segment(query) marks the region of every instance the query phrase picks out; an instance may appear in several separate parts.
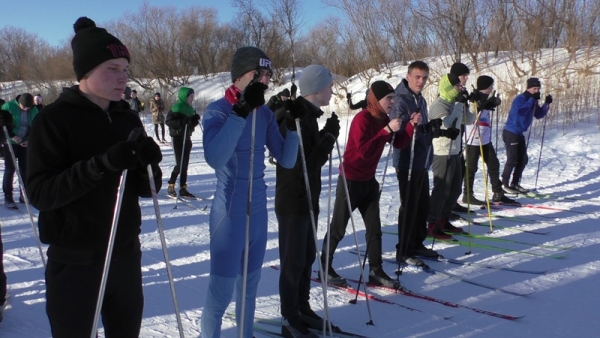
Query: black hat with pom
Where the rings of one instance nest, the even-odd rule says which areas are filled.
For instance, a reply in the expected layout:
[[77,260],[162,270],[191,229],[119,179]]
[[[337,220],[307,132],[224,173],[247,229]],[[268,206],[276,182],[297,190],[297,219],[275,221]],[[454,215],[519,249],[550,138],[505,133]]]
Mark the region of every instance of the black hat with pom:
[[73,53],[73,65],[77,80],[79,81],[90,71],[102,63],[108,60],[120,58],[124,58],[130,61],[130,56],[127,47],[123,45],[121,41],[109,33],[103,28],[97,27],[94,21],[86,17],[80,17],[74,24],[75,35],[71,42]]

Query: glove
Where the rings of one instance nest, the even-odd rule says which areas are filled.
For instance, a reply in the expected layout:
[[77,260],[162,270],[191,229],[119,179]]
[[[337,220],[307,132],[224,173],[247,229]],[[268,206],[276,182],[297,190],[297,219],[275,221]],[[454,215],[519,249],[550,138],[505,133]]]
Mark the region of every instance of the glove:
[[123,141],[114,145],[105,152],[102,156],[102,163],[106,169],[115,172],[127,169],[134,169],[138,162],[138,151],[141,143],[134,141]]
[[421,128],[423,133],[432,133],[432,138],[437,138],[441,136],[441,131],[442,119],[438,118],[439,119],[434,119],[430,121],[426,124],[423,124]]
[[541,96],[541,93],[539,92],[532,94],[532,97],[536,100],[540,100]]
[[260,82],[254,82],[246,87],[243,93],[238,97],[238,101],[233,107],[233,113],[245,119],[249,114],[252,111],[256,108],[265,104],[264,93],[268,86]]
[[458,102],[462,103],[466,103],[468,101],[469,95],[468,91],[466,89],[462,89],[464,90],[460,91],[458,95],[455,100]]
[[143,165],[153,164],[159,164],[162,160],[162,154],[160,148],[151,137],[145,136],[139,143],[139,158]]
[[326,120],[325,127],[324,125],[323,131],[330,134],[334,136],[335,140],[339,136],[340,130],[340,122],[338,116],[334,113],[336,112],[332,112],[332,116]]
[[477,90],[473,90],[469,95],[468,97],[468,101],[473,102],[477,102],[479,100],[479,96],[480,96],[478,91]]
[[347,93],[346,97],[348,101],[349,100],[351,99],[351,93]]
[[545,103],[547,104],[551,104],[553,102],[553,98],[552,95],[547,95],[545,98]]
[[494,109],[501,104],[501,100],[499,97],[495,96],[488,98],[487,100],[482,103],[482,107],[487,110],[492,110]]
[[11,125],[13,120],[12,118],[12,114],[9,111],[5,110],[0,110],[0,127]]
[[286,110],[286,116],[285,114],[287,127],[290,130],[295,131],[297,130],[295,120],[297,118],[301,119],[307,115],[304,109],[301,104],[297,103],[296,99],[285,100],[285,104],[284,106]]
[[198,114],[194,114],[194,115],[190,117],[190,123],[192,127],[195,127],[199,125],[200,116]]
[[459,129],[454,127],[450,127],[449,129],[445,130],[445,132],[443,136],[447,136],[445,137],[452,139],[450,140],[454,140],[460,135],[460,131]]

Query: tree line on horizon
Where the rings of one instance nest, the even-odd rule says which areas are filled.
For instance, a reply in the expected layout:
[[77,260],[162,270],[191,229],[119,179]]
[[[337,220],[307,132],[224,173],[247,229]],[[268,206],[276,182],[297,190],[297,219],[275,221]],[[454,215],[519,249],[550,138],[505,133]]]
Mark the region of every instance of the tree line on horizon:
[[[448,54],[454,62],[468,62],[475,73],[486,67],[488,58],[499,55],[508,56],[516,77],[535,76],[542,70],[536,57],[542,48],[565,48],[574,62],[582,50],[592,50],[600,44],[600,2],[586,0],[322,0],[323,4],[334,8],[336,14],[310,27],[306,26],[305,19],[311,10],[297,0],[230,0],[235,16],[231,22],[219,22],[215,8],[199,6],[178,9],[173,6],[152,6],[145,2],[134,12],[126,12],[119,18],[107,23],[96,22],[121,39],[131,52],[130,79],[143,88],[152,89],[158,83],[160,88],[176,88],[188,84],[190,76],[197,75],[206,77],[210,74],[229,71],[232,54],[239,47],[248,45],[257,46],[267,53],[276,67],[273,82],[281,82],[283,72],[313,64],[325,64],[333,73],[346,77],[358,74],[365,83],[370,83],[370,69],[380,73],[390,71],[392,64]],[[0,29],[0,82],[21,81],[34,84],[51,96],[58,95],[61,89],[55,82],[62,79],[67,84],[75,82],[72,66],[71,36],[60,46],[52,46],[38,35],[16,27]],[[590,61],[588,70],[591,75],[600,61],[591,52],[586,56]],[[529,63],[528,69],[518,68],[524,59]],[[567,72],[569,59],[566,65],[555,73]]]

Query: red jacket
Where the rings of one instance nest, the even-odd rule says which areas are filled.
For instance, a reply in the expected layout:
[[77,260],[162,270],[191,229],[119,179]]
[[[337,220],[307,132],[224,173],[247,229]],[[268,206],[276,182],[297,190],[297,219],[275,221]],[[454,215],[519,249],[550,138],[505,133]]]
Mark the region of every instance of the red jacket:
[[[345,173],[345,177],[350,180],[365,181],[372,179],[375,175],[378,163],[386,143],[391,142],[392,134],[388,131],[386,127],[390,120],[387,114],[382,121],[379,121],[372,116],[368,110],[364,109],[354,117],[350,128],[348,142],[343,157],[343,162]],[[411,141],[414,128],[409,122],[404,130],[399,130],[396,134],[393,146],[399,149],[405,148]]]

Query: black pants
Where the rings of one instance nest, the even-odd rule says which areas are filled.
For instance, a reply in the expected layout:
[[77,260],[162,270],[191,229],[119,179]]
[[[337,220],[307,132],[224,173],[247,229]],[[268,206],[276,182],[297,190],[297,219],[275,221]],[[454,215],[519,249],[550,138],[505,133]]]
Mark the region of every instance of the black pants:
[[[312,271],[312,266],[315,260],[316,254],[316,249],[310,216],[306,215],[298,216],[291,216],[276,214],[279,226],[279,248],[281,267],[279,283],[279,288],[282,316],[288,318],[297,315],[302,307],[309,307],[311,275]],[[318,216],[315,215],[315,226],[317,223]]]
[[161,132],[162,138],[159,138],[159,134],[158,129],[159,124],[154,124],[154,129],[156,137],[159,140],[164,140],[165,138],[165,127],[164,123],[162,123],[160,124],[161,128]]
[[[472,195],[474,181],[475,175],[478,169],[478,164],[480,155],[483,155],[483,160],[486,165],[486,171],[490,181],[491,186],[494,193],[502,192],[502,184],[499,178],[499,161],[495,150],[491,142],[481,146],[467,145],[466,149],[467,165],[468,172],[464,184],[463,191],[465,195]],[[466,187],[468,182],[468,188]]]
[[[428,171],[424,170],[420,171],[412,171],[411,175],[410,184],[408,181],[409,170],[396,170],[401,201],[401,205],[399,209],[398,224],[398,232],[399,236],[398,241],[397,250],[400,251],[402,256],[414,256],[414,251],[424,246],[423,243],[427,236],[427,216],[429,212],[429,182]],[[404,221],[406,218],[406,225]]]
[[[358,181],[346,180],[348,187],[350,203],[352,211],[358,208],[362,216],[366,229],[365,237],[367,241],[368,258],[370,267],[372,269],[381,267],[382,263],[381,252],[382,254],[382,238],[379,203],[379,184],[375,178],[365,181]],[[340,241],[343,239],[350,216],[347,203],[345,190],[342,179],[344,179],[340,174],[336,190],[336,195],[330,228],[330,232],[326,234],[322,249],[323,255],[329,255],[330,267],[336,249]],[[326,248],[328,235],[330,238],[330,247]],[[320,256],[324,260],[325,256]]]
[[[14,175],[16,170],[16,166],[12,159],[10,152],[9,145],[4,142],[3,147],[5,169],[3,179],[3,192],[6,200],[13,201],[13,183]],[[19,145],[13,144],[12,147],[15,154],[15,157],[18,163],[19,171],[20,176],[23,180],[23,184],[25,184],[24,180],[26,179],[27,167],[27,148]]]
[[[509,186],[513,186],[520,183],[523,171],[528,162],[528,158],[525,140],[524,136],[515,134],[504,129],[502,135],[506,150],[507,158],[502,175],[502,184]],[[511,178],[511,172],[512,174],[512,181]]]
[[429,213],[427,219],[430,222],[436,222],[440,220],[449,218],[459,196],[461,192],[462,174],[462,165],[460,159],[460,154],[454,155],[442,155],[444,156],[434,155],[432,164],[433,178],[433,187],[431,192]]
[[[173,146],[176,163],[175,167],[174,167],[168,182],[170,184],[175,184],[178,176],[181,172],[180,183],[180,188],[187,184],[187,173],[191,150],[192,146],[192,142],[190,138],[185,139],[185,151],[183,148],[184,138],[181,136],[172,137],[172,146]],[[183,163],[182,160],[182,151],[183,153]]]
[[[103,268],[104,260],[88,265],[65,264],[49,258],[45,274],[46,282],[46,310],[50,323],[53,338],[90,337],[93,321]],[[144,303],[143,296],[141,274],[141,252],[138,248],[127,255],[123,255],[111,262],[101,314],[106,337],[139,337]]]

